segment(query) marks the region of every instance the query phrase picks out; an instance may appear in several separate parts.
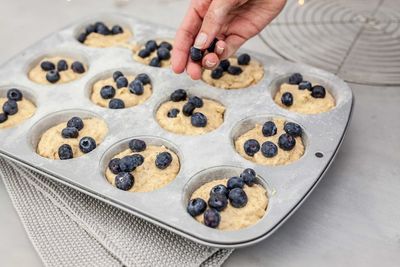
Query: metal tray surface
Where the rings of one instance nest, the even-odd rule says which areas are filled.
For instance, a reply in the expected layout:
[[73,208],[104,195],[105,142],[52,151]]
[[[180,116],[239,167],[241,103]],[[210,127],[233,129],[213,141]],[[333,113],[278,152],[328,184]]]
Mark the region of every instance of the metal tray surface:
[[[45,38],[14,57],[0,67],[0,96],[4,96],[7,89],[14,87],[22,89],[25,96],[36,104],[37,110],[33,117],[16,127],[0,130],[0,154],[47,176],[199,243],[216,247],[239,247],[253,244],[267,237],[282,224],[311,192],[332,162],[345,134],[350,119],[353,102],[352,92],[348,85],[333,74],[302,64],[296,64],[248,51],[252,57],[263,63],[265,72],[263,79],[257,84],[246,89],[226,90],[215,88],[201,81],[193,81],[185,75],[176,75],[168,68],[154,68],[134,61],[130,50],[122,47],[102,48],[91,48],[79,43],[75,37],[84,26],[98,20],[120,24],[131,29],[134,35],[131,41],[142,43],[149,39],[173,38],[174,31],[165,27],[148,23],[126,15],[113,13],[105,14],[79,21]],[[214,178],[231,176],[248,167],[254,168],[259,176],[259,183],[265,187],[270,200],[265,216],[253,226],[237,231],[222,231],[209,228],[195,221],[186,211],[186,204],[192,192],[203,183]],[[181,169],[176,179],[164,188],[149,193],[133,193],[119,190],[108,183],[104,175],[108,160],[116,153],[127,147],[128,140],[134,137],[144,138],[148,143],[163,144],[176,152],[180,159]],[[258,165],[241,157],[234,149],[233,139],[253,126],[273,117],[282,117],[300,124],[304,131],[305,154],[296,162],[281,166],[268,166]],[[216,100],[226,107],[224,122],[218,129],[203,135],[193,136],[176,135],[161,128],[155,118],[155,110],[176,88],[185,88],[191,94]],[[50,160],[35,153],[36,146],[42,133],[50,127],[74,115],[101,118],[108,124],[109,131],[104,141],[92,152],[81,157],[65,161]],[[132,73],[147,73],[152,79],[153,95],[141,105],[121,110],[112,110],[100,107],[91,102],[89,96],[92,83],[107,74],[111,74],[114,69]],[[313,115],[304,115],[287,111],[275,104],[272,98],[277,88],[292,72],[300,72],[309,81],[322,83],[336,98],[336,107],[329,112]],[[46,55],[69,55],[86,63],[88,67],[86,74],[76,81],[58,85],[39,85],[28,79],[27,74],[31,67]],[[323,157],[316,157],[317,152],[323,153]]]

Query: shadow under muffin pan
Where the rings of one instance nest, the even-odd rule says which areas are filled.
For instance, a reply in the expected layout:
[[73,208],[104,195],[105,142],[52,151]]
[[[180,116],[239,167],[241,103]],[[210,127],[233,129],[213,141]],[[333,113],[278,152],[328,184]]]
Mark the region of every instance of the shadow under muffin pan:
[[[265,75],[259,83],[245,90],[222,90],[209,86],[201,81],[192,81],[189,77],[173,75],[172,70],[146,67],[132,60],[129,49],[114,47],[106,49],[93,49],[80,44],[75,40],[75,33],[78,26],[90,20],[86,19],[49,36],[20,53],[0,67],[0,80],[2,84],[13,84],[17,81],[21,88],[26,88],[35,97],[38,108],[35,116],[16,127],[0,131],[0,154],[50,178],[65,184],[180,235],[202,244],[217,247],[241,247],[256,243],[266,238],[284,222],[311,192],[332,162],[345,134],[349,122],[353,104],[352,92],[348,85],[334,75],[315,68],[282,60],[243,50],[256,58],[264,65]],[[187,213],[183,198],[189,194],[186,190],[189,181],[194,182],[198,173],[209,170],[217,166],[234,166],[241,169],[253,168],[273,191],[267,213],[260,222],[250,227],[236,231],[222,231],[206,227],[195,220]],[[107,150],[119,142],[133,136],[153,136],[167,140],[178,149],[181,169],[175,180],[163,188],[143,194],[122,191],[110,185],[99,166]],[[242,120],[260,114],[284,117],[303,126],[307,137],[305,153],[301,159],[288,165],[273,167],[258,165],[248,161],[238,155],[232,145],[231,130]],[[65,116],[65,121],[72,115],[79,115],[78,110],[101,117],[109,127],[108,135],[101,145],[87,155],[71,160],[50,160],[37,155],[34,150],[40,131],[47,127],[35,128],[36,123],[53,114],[67,110],[74,111]],[[221,102],[226,108],[223,124],[217,129],[204,135],[190,136],[173,134],[160,127],[154,117],[154,111],[159,103],[178,88],[188,89],[189,94],[202,96]],[[85,85],[96,75],[122,66],[136,73],[147,73],[152,79],[153,95],[141,105],[131,108],[114,111],[96,106],[85,95]],[[271,81],[294,72],[301,72],[305,78],[314,77],[324,82],[336,98],[337,106],[329,112],[313,115],[304,115],[287,111],[275,105],[271,95]],[[42,86],[29,81],[23,68],[33,61],[32,55],[44,55],[55,47],[60,51],[72,51],[79,55],[85,55],[90,69],[82,78],[64,85],[55,85],[61,89],[56,91],[50,86]],[[173,30],[119,14],[111,14],[103,17],[122,18],[132,30],[137,40],[146,40],[159,36],[173,36]],[[104,20],[99,15],[89,21]]]

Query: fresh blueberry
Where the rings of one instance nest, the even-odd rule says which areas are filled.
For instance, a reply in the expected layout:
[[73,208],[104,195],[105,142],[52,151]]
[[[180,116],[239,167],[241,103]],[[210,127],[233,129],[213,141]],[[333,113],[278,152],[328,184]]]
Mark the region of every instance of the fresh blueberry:
[[197,62],[201,61],[203,57],[203,53],[200,49],[193,47],[191,47],[190,50],[190,55],[191,59],[195,62]]
[[256,173],[254,169],[250,168],[246,168],[242,173],[248,173],[254,175],[252,176],[256,176]]
[[250,55],[249,55],[245,53],[244,53],[240,55],[237,59],[239,65],[249,65],[251,59]]
[[299,73],[296,73],[292,74],[289,78],[288,82],[290,83],[288,84],[297,84],[297,85],[301,83],[303,80],[303,76]]
[[165,169],[170,165],[172,161],[172,157],[170,153],[168,152],[162,152],[157,155],[155,162],[156,167],[160,169]]
[[155,58],[152,58],[149,64],[150,66],[155,67],[161,67],[161,62],[158,57],[153,57]]
[[238,177],[233,177],[229,178],[227,182],[227,186],[228,190],[232,190],[234,188],[243,188],[244,184],[244,180],[242,178]]
[[196,96],[192,96],[191,98],[190,96],[188,102],[190,102],[197,108],[201,108],[203,105],[203,100],[200,98]]
[[284,130],[286,133],[295,137],[298,136],[302,136],[302,130],[301,126],[295,123],[291,122],[286,122],[284,126]]
[[87,33],[85,32],[81,33],[80,33],[77,38],[77,39],[80,43],[84,43],[87,37]]
[[208,201],[208,206],[218,211],[221,211],[227,207],[228,201],[227,197],[226,195],[218,194],[211,194]]
[[7,91],[7,98],[10,100],[18,101],[22,100],[23,96],[22,92],[19,90],[15,88],[13,88]]
[[289,151],[293,149],[296,144],[296,142],[295,138],[291,135],[285,133],[280,136],[278,140],[278,144],[280,148],[286,151]]
[[191,117],[191,124],[195,127],[206,127],[207,123],[207,118],[204,114],[199,112],[195,112]]
[[119,166],[120,159],[118,158],[114,158],[112,159],[111,159],[108,165],[108,167],[113,174],[117,174],[121,172],[121,170]]
[[284,104],[286,106],[291,106],[293,103],[293,96],[290,92],[286,92],[282,94],[281,99],[282,104]]
[[139,80],[135,80],[133,81],[129,84],[129,88],[128,86],[130,92],[136,95],[142,95],[144,91],[144,88],[142,82]]
[[305,90],[306,89],[311,91],[312,87],[312,86],[311,82],[307,81],[303,81],[299,83],[298,89],[303,90]]
[[96,27],[96,33],[103,35],[110,35],[111,33],[110,29],[103,23],[97,23],[99,24],[95,23],[97,24]]
[[173,46],[168,42],[164,41],[160,43],[159,48],[165,48],[171,51],[173,48]]
[[126,191],[130,190],[133,187],[134,183],[134,177],[131,173],[127,172],[121,172],[117,174],[115,178],[115,185],[118,189]]
[[242,178],[245,184],[249,185],[247,186],[252,186],[254,185],[256,181],[256,177],[255,174],[254,174],[247,172],[242,172],[240,176],[240,178]]
[[124,103],[121,99],[114,98],[110,100],[109,104],[109,108],[112,109],[121,109],[125,108],[125,104]]
[[84,128],[84,124],[81,118],[77,117],[72,117],[67,123],[67,127],[73,127],[77,129],[78,129],[78,131],[82,130]]
[[224,72],[223,68],[219,66],[220,67],[218,67],[211,71],[211,77],[214,79],[219,79],[223,76],[223,72]]
[[143,73],[138,74],[135,78],[136,80],[140,80],[141,81],[143,85],[150,84],[151,82],[150,78],[147,74]]
[[219,212],[213,209],[207,209],[204,213],[204,224],[209,227],[213,228],[217,228],[220,222],[221,218]]
[[228,59],[227,59],[220,61],[220,62],[219,66],[225,71],[227,71],[230,66],[230,63]]
[[68,69],[68,65],[67,61],[62,59],[63,60],[59,60],[57,64],[57,69],[59,72],[64,71],[66,71]]
[[180,110],[175,108],[172,108],[172,109],[168,111],[167,116],[167,117],[172,118],[176,118],[177,116],[180,112]]
[[113,72],[113,76],[112,74],[114,82],[116,82],[119,77],[124,77],[124,74],[120,71],[117,71]]
[[6,120],[7,122],[8,116],[6,113],[0,113],[0,124],[5,122]]
[[46,73],[46,79],[51,83],[55,83],[59,81],[60,77],[59,72],[56,70],[51,70]]
[[131,139],[129,143],[129,148],[130,148],[132,152],[141,152],[145,150],[147,146],[146,145],[145,141],[138,139]]
[[88,136],[84,137],[80,140],[79,145],[80,150],[84,153],[88,153],[95,149],[97,145],[96,146],[96,141],[91,137]]
[[79,134],[79,132],[77,128],[73,127],[67,127],[62,130],[61,134],[63,138],[77,138]]
[[95,32],[96,28],[97,27],[93,24],[91,24],[87,26],[85,30],[87,35],[88,34]]
[[277,128],[274,122],[272,121],[269,121],[265,122],[262,128],[262,132],[265,137],[274,136],[277,132]]
[[161,47],[157,49],[157,55],[160,60],[166,60],[170,58],[171,56],[170,51],[166,48]]
[[170,96],[170,100],[174,102],[177,102],[186,100],[187,96],[187,94],[185,90],[183,89],[178,89],[174,91]]
[[111,31],[113,35],[120,34],[124,32],[122,27],[118,25],[114,25],[111,30]]
[[148,50],[152,52],[156,50],[158,47],[157,43],[155,42],[157,41],[151,40],[150,40],[146,42],[145,47]]
[[60,146],[58,150],[58,155],[60,159],[61,160],[65,160],[74,158],[73,157],[73,151],[70,145],[66,144],[64,144]]
[[49,61],[42,61],[40,65],[43,71],[50,71],[55,69],[55,64]]
[[221,184],[215,186],[211,189],[210,194],[210,195],[217,194],[221,194],[227,197],[229,192],[229,191],[226,186],[225,186]]
[[236,76],[241,74],[242,73],[242,69],[240,67],[236,66],[229,66],[227,72],[232,75],[235,75]]
[[247,205],[248,199],[247,195],[243,189],[239,188],[235,188],[229,191],[229,200],[231,205],[236,208],[241,208]]
[[317,85],[312,87],[311,96],[315,98],[324,98],[326,94],[325,88],[324,87],[320,85]]
[[73,72],[81,74],[85,72],[85,68],[83,64],[81,62],[77,61],[76,61],[72,63],[71,68],[73,71]]
[[151,52],[151,51],[145,48],[143,49],[142,49],[138,52],[138,56],[142,58],[146,58],[150,56]]
[[18,111],[18,105],[16,101],[12,100],[9,100],[4,103],[2,108],[4,113],[8,115],[13,115],[17,113]]
[[247,155],[252,157],[255,154],[260,150],[260,145],[258,141],[254,139],[250,139],[246,141],[245,142],[243,146],[244,150]]
[[193,113],[195,109],[195,105],[194,107],[193,103],[188,102],[186,103],[185,103],[182,109],[183,114],[186,116],[191,116]]
[[129,155],[124,157],[119,160],[119,167],[122,173],[123,172],[131,172],[135,170],[136,168],[137,163],[136,163],[134,158],[131,156]]
[[199,198],[195,198],[190,200],[187,206],[187,211],[190,215],[194,217],[199,215],[203,213],[206,210],[207,206],[206,202],[203,199]]
[[207,51],[211,53],[214,52],[216,44],[218,41],[217,37],[216,39],[215,37],[214,39],[210,45],[207,49]]
[[115,95],[116,92],[113,86],[109,85],[105,85],[107,86],[103,86],[100,91],[100,94],[103,99],[112,99]]
[[265,157],[270,158],[274,157],[277,154],[278,150],[277,146],[272,142],[271,141],[267,141],[263,143],[261,147],[261,152]]
[[116,83],[118,89],[123,88],[128,86],[128,82],[127,78],[122,76],[122,77],[117,78]]
[[136,168],[142,165],[144,161],[144,157],[140,154],[134,154],[129,157],[131,157],[134,164],[135,169]]

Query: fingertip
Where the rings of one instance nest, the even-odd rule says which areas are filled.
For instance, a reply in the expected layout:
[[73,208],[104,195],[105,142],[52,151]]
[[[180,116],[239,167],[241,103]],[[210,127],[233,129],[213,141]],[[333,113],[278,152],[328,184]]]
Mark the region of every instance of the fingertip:
[[215,48],[215,52],[218,56],[222,56],[224,52],[225,50],[226,52],[226,49],[227,45],[225,41],[221,40],[219,40],[216,44]]
[[190,61],[187,66],[186,71],[187,69],[187,72],[191,78],[191,79],[195,80],[199,80],[201,77],[201,69],[200,65],[194,62]]
[[214,69],[217,65],[218,67],[219,62],[219,58],[218,58],[217,54],[213,53],[209,53],[205,55],[202,61],[202,66],[207,69]]

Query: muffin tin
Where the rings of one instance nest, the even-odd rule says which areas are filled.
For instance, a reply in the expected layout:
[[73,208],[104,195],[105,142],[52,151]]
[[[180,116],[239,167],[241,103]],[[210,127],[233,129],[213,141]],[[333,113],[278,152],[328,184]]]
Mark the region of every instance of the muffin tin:
[[[107,48],[93,48],[80,44],[75,38],[78,31],[86,24],[99,20],[121,24],[133,30],[133,39],[139,43],[157,36],[174,36],[174,31],[165,27],[148,23],[120,14],[106,14],[77,23],[49,36],[14,57],[0,67],[0,91],[13,87],[22,88],[35,103],[38,109],[33,117],[15,127],[0,130],[0,154],[49,177],[199,243],[217,247],[239,247],[253,244],[267,237],[281,225],[300,205],[320,180],[333,160],[343,139],[350,119],[353,103],[352,91],[347,84],[332,74],[301,64],[296,64],[250,52],[251,56],[264,64],[265,75],[259,83],[246,89],[226,90],[212,87],[201,81],[193,81],[185,75],[176,75],[168,68],[155,68],[133,61],[130,49],[117,47]],[[186,211],[186,204],[192,192],[201,184],[211,179],[228,177],[239,174],[246,167],[255,168],[260,182],[268,191],[269,203],[265,216],[253,226],[236,231],[222,231],[209,228],[197,222]],[[175,180],[163,188],[149,193],[132,193],[119,190],[111,185],[103,174],[110,158],[125,147],[129,139],[134,137],[142,138],[154,144],[163,144],[176,152],[180,160],[181,168]],[[242,158],[234,149],[233,139],[256,123],[278,116],[299,123],[304,129],[305,154],[297,161],[283,166],[261,166]],[[204,135],[192,136],[177,135],[161,128],[155,118],[156,108],[167,99],[168,95],[178,88],[187,89],[189,94],[203,96],[220,102],[226,108],[224,123],[217,129]],[[86,117],[99,116],[108,123],[109,131],[105,139],[94,151],[81,157],[64,161],[50,160],[35,153],[37,143],[41,133],[51,126],[76,115]],[[120,110],[105,109],[92,103],[88,94],[88,86],[99,74],[120,68],[135,73],[147,73],[152,79],[153,95],[141,105]],[[336,100],[336,107],[329,112],[313,115],[304,115],[290,112],[276,105],[272,97],[278,86],[293,72],[300,72],[308,81],[319,82],[332,92]],[[87,72],[78,80],[63,84],[41,85],[30,81],[27,76],[30,67],[42,56],[58,54],[75,55],[89,65]]]

